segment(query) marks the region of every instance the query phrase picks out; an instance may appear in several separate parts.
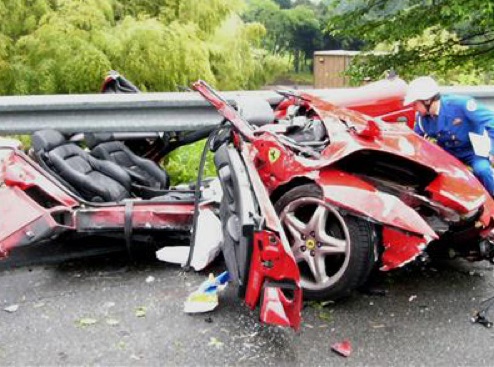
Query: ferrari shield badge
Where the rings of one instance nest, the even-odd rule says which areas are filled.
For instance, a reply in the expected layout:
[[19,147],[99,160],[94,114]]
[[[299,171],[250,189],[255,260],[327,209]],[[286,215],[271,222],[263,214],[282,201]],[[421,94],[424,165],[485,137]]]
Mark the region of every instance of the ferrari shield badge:
[[279,150],[276,148],[270,148],[268,154],[269,159],[270,163],[272,163],[276,162],[279,158],[281,154]]

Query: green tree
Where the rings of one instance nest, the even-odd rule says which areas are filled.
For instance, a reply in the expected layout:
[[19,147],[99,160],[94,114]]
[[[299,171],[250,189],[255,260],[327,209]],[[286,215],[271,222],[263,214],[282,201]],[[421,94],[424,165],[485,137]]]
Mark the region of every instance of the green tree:
[[12,40],[8,37],[0,33],[0,94],[7,94],[10,90],[14,80],[12,77],[12,66],[10,62],[10,57],[12,46]]
[[302,64],[306,65],[306,60],[311,59],[314,51],[322,46],[322,41],[323,37],[321,25],[315,10],[316,5],[308,6],[303,5],[282,9],[279,4],[272,0],[250,0],[248,4],[247,10],[244,15],[244,20],[252,22],[260,22],[266,27],[267,33],[264,42],[264,46],[274,54],[287,54],[291,56],[295,70],[299,71]]
[[205,79],[221,88],[235,89],[242,88],[257,88],[275,74],[284,70],[284,63],[278,58],[269,57],[261,50],[265,27],[258,23],[246,24],[236,16],[243,8],[243,0],[131,0],[4,0],[0,5],[0,94],[88,93],[96,91],[105,73],[110,69],[119,70],[144,90],[153,91],[175,90],[178,84],[187,84],[196,79]]
[[112,65],[104,53],[92,43],[92,32],[105,29],[111,25],[113,16],[111,0],[87,0],[80,3],[66,0],[61,1],[57,10],[46,15],[42,21],[40,27],[30,34],[22,37],[16,42],[10,57],[10,64],[11,80],[10,87],[13,94],[79,93],[94,90],[94,86],[101,82],[101,77]]
[[313,9],[302,5],[285,11],[286,16],[289,21],[290,36],[288,44],[294,55],[294,68],[296,72],[300,71],[302,61],[306,64],[307,60],[312,58],[313,52],[321,45],[322,39],[321,29],[319,21]]
[[43,17],[54,9],[56,2],[53,0],[3,0],[0,4],[0,33],[1,33],[15,41],[22,36],[33,32],[38,26]]
[[167,23],[177,21],[181,23],[191,22],[195,24],[206,34],[211,34],[231,15],[240,11],[243,7],[243,1],[239,0],[209,0],[205,1],[189,0],[164,0],[168,4],[160,9],[160,18]]
[[[243,89],[251,89],[264,84],[273,79],[277,72],[286,71],[285,65],[282,61],[275,57],[270,56],[261,50],[257,50],[249,57],[245,57],[251,51],[253,45],[260,43],[260,40],[266,32],[263,26],[257,23],[251,23],[245,26],[239,18],[232,18],[221,27],[210,40],[211,65],[217,81],[217,85],[222,89],[228,90],[234,89],[238,86]],[[228,50],[227,54],[224,50]]]
[[197,36],[197,27],[193,24],[183,24],[176,22],[166,26],[155,18],[140,20],[128,17],[111,31],[110,36],[105,39],[102,34],[101,47],[110,58],[115,69],[125,72],[126,77],[135,82],[142,90],[153,91],[175,90],[177,85],[188,85],[193,81],[201,78],[212,82],[216,81],[212,73],[207,45]]
[[290,0],[274,0],[276,4],[278,4],[281,9],[288,9],[292,7],[292,1]]
[[280,6],[272,0],[250,0],[247,8],[242,18],[247,22],[258,22],[264,25],[267,31],[263,44],[271,53],[278,53],[284,51],[286,42],[283,33],[284,21]]
[[358,0],[352,1],[334,0],[331,10],[332,16],[328,25],[335,35],[355,36],[364,40],[367,50],[373,50],[378,46],[388,52],[384,55],[364,57],[354,70],[378,77],[388,67],[393,67],[402,75],[414,75],[425,73],[434,73],[438,76],[446,77],[453,69],[457,75],[459,71],[469,74],[473,67],[476,71],[492,71],[492,60],[494,56],[494,0],[486,0],[481,3],[475,0]]

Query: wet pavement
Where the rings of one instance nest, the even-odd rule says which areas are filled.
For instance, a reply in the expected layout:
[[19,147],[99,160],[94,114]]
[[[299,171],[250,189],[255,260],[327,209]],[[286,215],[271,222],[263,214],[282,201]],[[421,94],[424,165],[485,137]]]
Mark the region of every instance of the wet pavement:
[[[490,366],[494,364],[494,330],[470,323],[470,315],[482,300],[494,295],[493,267],[485,262],[472,264],[460,261],[436,264],[424,270],[414,268],[383,275],[376,279],[377,286],[387,291],[386,296],[369,295],[358,293],[348,300],[334,304],[306,303],[303,312],[303,324],[300,332],[262,325],[257,321],[258,311],[249,311],[237,298],[231,285],[220,297],[220,307],[211,313],[193,316],[182,313],[184,299],[206,278],[207,273],[185,273],[180,268],[153,261],[141,262],[137,265],[128,262],[125,256],[114,255],[90,260],[11,268],[11,263],[0,265],[0,365],[18,366],[31,365],[74,365],[141,366],[271,365],[304,366],[359,365],[383,366],[412,365],[449,366],[453,365]],[[331,345],[349,339],[354,350],[347,359],[331,351]],[[216,274],[223,269],[219,262],[212,269]],[[489,314],[494,321],[494,308]]]

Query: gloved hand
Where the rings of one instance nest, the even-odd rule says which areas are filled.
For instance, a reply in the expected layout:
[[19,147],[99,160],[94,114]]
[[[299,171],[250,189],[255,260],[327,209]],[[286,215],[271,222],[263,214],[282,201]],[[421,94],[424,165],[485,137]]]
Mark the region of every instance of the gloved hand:
[[437,139],[432,137],[428,135],[424,135],[424,138],[428,141],[432,143],[437,144]]

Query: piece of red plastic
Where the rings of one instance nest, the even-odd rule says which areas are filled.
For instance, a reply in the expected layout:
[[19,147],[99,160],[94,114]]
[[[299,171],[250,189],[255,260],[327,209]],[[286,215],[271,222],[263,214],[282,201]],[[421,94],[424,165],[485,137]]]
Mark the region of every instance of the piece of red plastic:
[[340,355],[344,357],[349,357],[352,351],[352,346],[349,340],[343,340],[345,341],[334,343],[331,347],[332,350]]

